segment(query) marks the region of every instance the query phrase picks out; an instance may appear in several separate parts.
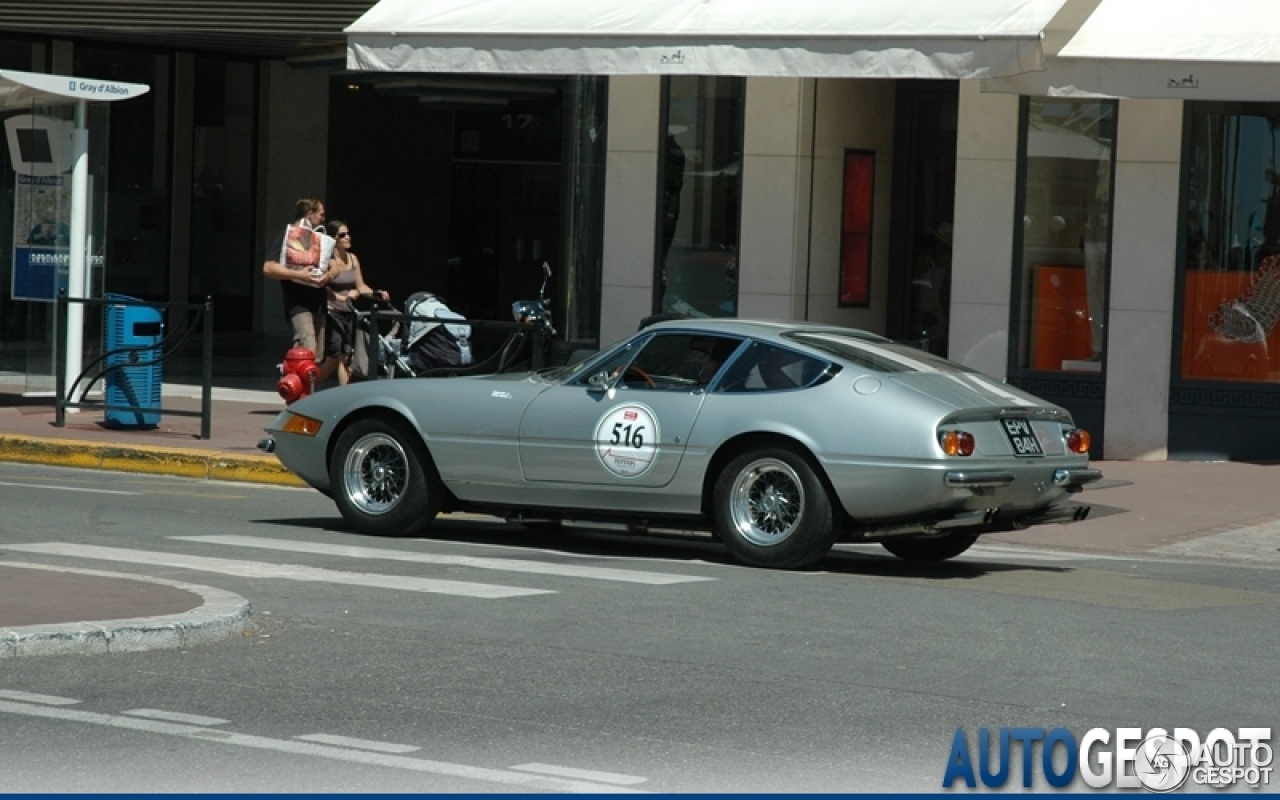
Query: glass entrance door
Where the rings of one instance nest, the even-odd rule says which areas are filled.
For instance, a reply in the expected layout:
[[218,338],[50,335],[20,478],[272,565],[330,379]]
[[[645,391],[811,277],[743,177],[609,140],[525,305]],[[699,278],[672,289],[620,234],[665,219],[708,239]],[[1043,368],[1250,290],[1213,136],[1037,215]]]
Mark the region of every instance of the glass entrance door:
[[949,308],[956,163],[956,125],[958,106],[958,84],[954,81],[903,81],[897,83],[891,254],[891,294],[888,323],[889,336],[945,357],[948,349]]

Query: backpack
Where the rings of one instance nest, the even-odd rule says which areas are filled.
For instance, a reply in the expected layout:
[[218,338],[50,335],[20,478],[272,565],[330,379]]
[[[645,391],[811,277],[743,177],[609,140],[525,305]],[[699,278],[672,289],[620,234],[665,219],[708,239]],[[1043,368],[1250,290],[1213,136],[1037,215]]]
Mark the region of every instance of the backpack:
[[[416,373],[437,368],[470,365],[473,361],[470,344],[471,326],[457,323],[441,323],[436,321],[411,319],[402,329],[404,333],[402,350],[408,354],[410,364]],[[463,316],[451,310],[440,298],[429,292],[419,292],[409,296],[405,304],[405,313],[411,317],[434,317],[442,319],[465,320]]]

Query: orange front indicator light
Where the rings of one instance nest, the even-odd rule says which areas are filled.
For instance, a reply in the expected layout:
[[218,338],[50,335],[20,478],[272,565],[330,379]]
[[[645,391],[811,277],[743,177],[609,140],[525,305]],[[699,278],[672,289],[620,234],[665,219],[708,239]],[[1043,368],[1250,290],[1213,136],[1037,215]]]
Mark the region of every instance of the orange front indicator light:
[[1090,434],[1086,431],[1081,429],[1073,429],[1068,432],[1066,436],[1066,442],[1068,449],[1072,452],[1080,454],[1087,454],[1090,448],[1091,440]]
[[975,445],[974,437],[966,431],[944,431],[939,436],[939,443],[945,454],[949,456],[968,456],[972,455]]
[[288,418],[281,427],[281,431],[298,435],[310,437],[316,436],[322,427],[322,422],[318,420],[295,413]]

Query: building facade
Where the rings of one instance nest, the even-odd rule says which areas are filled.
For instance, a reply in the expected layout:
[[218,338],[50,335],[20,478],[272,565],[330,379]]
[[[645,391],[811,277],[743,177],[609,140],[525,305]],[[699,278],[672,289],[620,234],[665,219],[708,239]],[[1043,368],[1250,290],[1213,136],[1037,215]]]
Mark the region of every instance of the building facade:
[[[609,345],[654,313],[806,319],[861,327],[932,350],[1061,403],[1095,434],[1095,459],[1271,459],[1280,455],[1280,358],[1274,326],[1280,318],[1280,180],[1275,177],[1280,106],[1261,98],[1117,97],[1052,88],[1055,56],[1096,6],[1068,2],[1046,29],[1047,84],[974,79],[644,74],[587,75],[348,71],[333,47],[364,8],[345,7],[327,31],[295,34],[293,46],[266,34],[214,37],[114,34],[88,24],[26,22],[0,29],[0,67],[125,80],[151,85],[149,96],[99,112],[90,121],[102,291],[179,302],[214,297],[220,336],[232,340],[285,334],[276,286],[260,277],[263,247],[302,194],[322,194],[331,216],[348,221],[371,281],[399,296],[431,288],[472,318],[501,318],[512,299],[536,292],[543,260],[551,264],[562,351]],[[48,304],[18,296],[11,267],[0,267],[0,370],[28,378],[47,373]],[[6,163],[0,244],[10,253],[20,238],[18,172]]]

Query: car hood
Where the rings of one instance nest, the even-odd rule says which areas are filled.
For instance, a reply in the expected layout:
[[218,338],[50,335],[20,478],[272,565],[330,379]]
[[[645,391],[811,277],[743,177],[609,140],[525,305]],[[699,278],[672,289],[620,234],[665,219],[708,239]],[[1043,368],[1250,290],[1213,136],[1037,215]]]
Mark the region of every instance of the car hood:
[[957,410],[1010,408],[1045,409],[1060,412],[1058,407],[1021,390],[978,373],[916,373],[892,375],[891,380],[900,385],[925,395]]
[[427,397],[453,397],[479,386],[486,392],[509,391],[528,396],[530,387],[537,393],[552,384],[532,371],[519,373],[487,374],[471,376],[403,378],[354,382],[344,386],[326,388],[298,400],[289,408],[297,413],[322,417],[335,414],[340,416],[353,409],[369,403],[382,403],[389,398],[404,400]]

